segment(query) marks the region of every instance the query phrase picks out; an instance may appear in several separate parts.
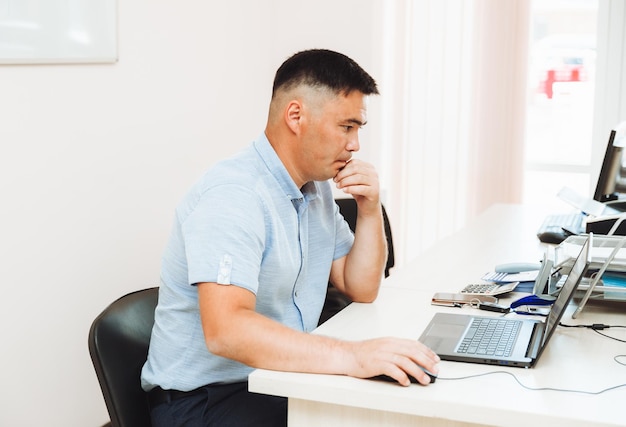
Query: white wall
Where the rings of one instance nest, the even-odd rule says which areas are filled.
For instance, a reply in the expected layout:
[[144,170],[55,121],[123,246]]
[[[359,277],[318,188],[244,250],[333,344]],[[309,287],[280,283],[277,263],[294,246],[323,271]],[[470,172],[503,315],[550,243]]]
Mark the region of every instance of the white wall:
[[[379,2],[319,0],[315,2],[277,0],[261,2],[253,0],[210,2],[198,0],[179,2],[137,0],[119,2],[119,63],[107,65],[0,66],[0,273],[2,292],[0,299],[0,380],[0,426],[97,426],[107,422],[108,417],[87,350],[87,332],[92,321],[107,304],[127,292],[158,284],[160,255],[168,234],[175,204],[196,178],[215,161],[244,147],[263,130],[274,70],[291,53],[308,47],[326,47],[346,52],[377,77]],[[376,145],[371,144],[360,157],[376,158]],[[370,122],[376,122],[376,105],[370,114]]]

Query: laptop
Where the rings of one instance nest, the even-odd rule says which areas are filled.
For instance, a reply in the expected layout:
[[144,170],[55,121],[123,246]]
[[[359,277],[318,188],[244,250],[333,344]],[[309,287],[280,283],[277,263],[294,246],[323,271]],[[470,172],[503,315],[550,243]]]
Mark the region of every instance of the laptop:
[[[559,323],[574,293],[590,264],[590,247],[593,236],[591,233],[586,239],[576,260],[556,300],[552,306],[545,322],[539,320],[446,313],[436,313],[419,339],[423,343],[437,353],[442,360],[513,366],[530,368],[537,362]],[[485,337],[492,331],[502,332],[509,337],[495,345],[492,341],[485,345]],[[479,322],[491,323],[485,326],[478,326]]]

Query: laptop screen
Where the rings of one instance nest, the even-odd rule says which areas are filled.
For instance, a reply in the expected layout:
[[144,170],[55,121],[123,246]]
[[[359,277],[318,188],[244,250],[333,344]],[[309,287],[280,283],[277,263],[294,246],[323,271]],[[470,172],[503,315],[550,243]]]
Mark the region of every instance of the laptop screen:
[[546,322],[545,332],[542,345],[542,350],[546,343],[558,325],[573,295],[588,267],[590,260],[590,248],[592,244],[593,234],[589,234],[589,236],[586,240],[563,285],[558,296],[551,309]]

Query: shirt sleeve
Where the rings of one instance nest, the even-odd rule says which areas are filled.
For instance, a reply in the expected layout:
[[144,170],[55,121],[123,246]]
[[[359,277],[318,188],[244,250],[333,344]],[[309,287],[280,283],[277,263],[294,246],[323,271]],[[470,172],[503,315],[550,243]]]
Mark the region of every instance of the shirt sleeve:
[[197,204],[181,226],[188,265],[188,276],[189,284],[208,282],[237,285],[256,293],[258,289],[258,280],[265,240],[265,229],[262,204],[253,190],[240,185],[227,184],[213,187],[200,194]]

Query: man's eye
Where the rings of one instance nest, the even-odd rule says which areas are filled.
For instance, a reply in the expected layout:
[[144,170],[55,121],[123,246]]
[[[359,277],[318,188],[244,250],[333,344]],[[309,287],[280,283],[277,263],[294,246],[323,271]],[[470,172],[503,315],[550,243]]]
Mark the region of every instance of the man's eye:
[[349,131],[354,127],[350,125],[345,125],[343,126],[342,126],[347,133]]

